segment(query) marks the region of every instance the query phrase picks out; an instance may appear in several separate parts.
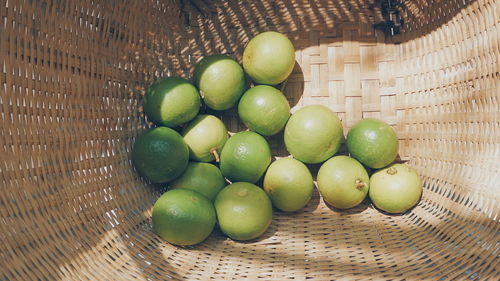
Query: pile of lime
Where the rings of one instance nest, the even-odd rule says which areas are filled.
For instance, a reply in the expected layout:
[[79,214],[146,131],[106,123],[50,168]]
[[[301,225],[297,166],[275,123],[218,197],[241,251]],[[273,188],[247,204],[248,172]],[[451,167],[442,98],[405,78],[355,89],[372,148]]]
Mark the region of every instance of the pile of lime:
[[[261,236],[272,222],[273,206],[281,212],[296,212],[305,207],[312,198],[315,182],[307,164],[323,163],[317,174],[317,188],[326,203],[337,209],[353,208],[363,202],[367,196],[378,209],[386,213],[403,213],[415,206],[422,195],[422,181],[414,170],[403,164],[393,164],[398,154],[398,139],[393,129],[383,121],[369,118],[359,120],[344,137],[341,121],[333,111],[322,105],[309,105],[301,108],[292,115],[287,98],[276,86],[285,81],[291,74],[295,64],[295,49],[288,37],[276,32],[264,32],[252,38],[244,49],[242,65],[227,55],[210,55],[197,62],[192,81],[177,77],[168,77],[151,84],[144,98],[144,113],[158,126],[137,137],[132,152],[132,161],[139,174],[153,183],[168,183],[169,189],[158,199],[153,208],[152,218],[154,232],[173,245],[192,245],[204,241],[217,225],[223,233],[235,240],[250,240]],[[230,136],[224,122],[217,116],[199,112],[203,104],[215,113],[237,107],[239,117],[249,130],[234,133]],[[266,138],[284,130],[284,143],[291,156],[274,160]],[[336,155],[344,143],[349,155]]]

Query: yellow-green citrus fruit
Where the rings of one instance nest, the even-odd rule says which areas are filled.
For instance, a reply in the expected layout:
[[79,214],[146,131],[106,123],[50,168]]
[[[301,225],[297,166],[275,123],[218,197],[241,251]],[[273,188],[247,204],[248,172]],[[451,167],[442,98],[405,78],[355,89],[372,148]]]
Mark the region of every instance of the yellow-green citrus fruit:
[[231,108],[236,104],[246,88],[246,82],[243,69],[235,60],[225,55],[211,55],[203,59],[196,65],[194,73],[194,82],[200,91],[200,95],[207,106],[215,110],[225,110]]
[[175,245],[192,245],[200,243],[208,237],[214,228],[216,221],[216,213],[213,204],[204,196],[197,192],[187,189],[174,189],[163,194],[154,205],[152,215],[153,229],[155,233],[168,242]]
[[398,150],[398,140],[395,132],[388,124],[380,120],[371,118],[367,118],[359,121],[349,130],[346,140],[347,148],[352,157],[356,158],[361,163],[371,168],[382,168],[393,162],[397,156]]
[[312,176],[308,168],[301,162],[292,158],[285,158],[274,161],[269,167],[264,178],[263,188],[270,198],[274,206],[279,209],[286,212],[293,212],[301,209],[308,203],[312,196],[314,185]]
[[369,196],[374,205],[381,210],[390,213],[403,213],[416,205],[420,198],[422,193],[422,182],[418,174],[413,169],[406,165],[402,164],[393,164],[393,165],[378,171],[371,176]]
[[226,235],[235,240],[249,240],[254,239],[262,235],[270,225],[272,218],[272,207],[271,202],[265,192],[260,188],[254,184],[243,182],[238,182],[227,186],[218,195],[214,203],[220,228]]
[[287,150],[291,153],[293,157],[305,163],[311,164],[323,162],[334,155],[338,150],[342,141],[343,135],[342,125],[337,115],[328,108],[322,105],[310,105],[302,108],[293,114],[286,125],[284,135],[284,140]]
[[148,88],[144,97],[144,111],[150,120],[156,124],[170,127],[174,127],[180,125],[189,121],[195,117],[199,111],[201,102],[197,89],[188,81],[179,77],[169,77],[160,80],[154,83]]
[[180,135],[175,131],[166,127],[156,127],[137,137],[132,150],[132,161],[135,167],[141,175],[152,182],[159,183],[163,183],[168,182],[178,177],[185,169],[188,163],[189,157],[189,150],[186,144]]
[[245,48],[243,54],[243,67],[245,71],[250,77],[254,81],[258,84],[276,85],[286,80],[293,70],[295,63],[295,50],[293,45],[289,39],[284,35],[277,32],[270,31],[261,33],[251,39]]
[[262,135],[268,136],[273,135],[281,131],[284,127],[290,115],[290,107],[287,99],[279,90],[273,87],[265,85],[258,85],[246,91],[240,100],[238,107],[238,112],[239,116],[245,125],[252,130]]
[[227,130],[223,122],[218,118],[212,115],[198,115],[183,129],[182,133],[183,137],[189,148],[190,152],[190,159],[202,162],[211,162],[219,159],[216,159],[221,152],[224,145],[229,137]]
[[223,175],[229,180],[233,182],[242,181],[254,183],[260,179],[271,162],[271,150],[266,140],[261,136],[255,132],[245,131],[234,134],[225,144],[221,154],[220,169]]
[[182,175],[170,183],[171,188],[184,188],[196,191],[207,197],[210,201],[214,201],[217,194],[225,187],[226,183],[219,169],[215,166],[209,163],[190,162]]
[[368,193],[370,183],[368,174],[362,165],[357,161],[350,157],[341,155],[333,157],[324,163],[319,169],[317,177],[318,189],[324,200],[331,205],[340,209],[346,209],[354,207],[361,203]]

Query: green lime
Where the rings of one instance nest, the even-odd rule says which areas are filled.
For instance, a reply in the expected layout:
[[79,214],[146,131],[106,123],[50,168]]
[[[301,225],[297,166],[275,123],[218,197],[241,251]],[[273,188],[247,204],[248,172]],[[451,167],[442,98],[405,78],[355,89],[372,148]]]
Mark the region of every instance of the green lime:
[[350,157],[341,155],[333,157],[324,163],[320,168],[317,176],[318,190],[326,202],[335,207],[341,209],[353,208],[362,202],[368,193],[370,183],[368,174],[362,165],[357,161]]
[[393,165],[378,171],[371,176],[369,196],[376,207],[388,213],[401,213],[406,211],[416,205],[420,198],[422,193],[422,182],[418,174],[413,169],[406,165],[402,164],[393,164]]
[[160,183],[171,181],[180,175],[185,169],[188,163],[189,157],[189,150],[186,144],[180,135],[175,131],[166,127],[156,127],[137,137],[132,150],[132,162],[141,175],[153,182]]
[[179,77],[169,77],[160,80],[152,84],[148,89],[144,98],[144,110],[149,119],[156,124],[171,127],[177,126],[187,122],[194,118],[197,114],[200,108],[200,97],[196,88],[188,81]]
[[242,67],[233,59],[225,55],[211,55],[203,59],[196,65],[194,73],[194,83],[199,88],[201,97],[207,106],[215,110],[225,110],[231,108],[236,104],[246,88],[246,83],[244,73]]
[[216,220],[216,213],[212,203],[204,196],[197,192],[187,189],[174,189],[163,194],[154,205],[152,214],[153,228],[154,232],[171,244],[178,245],[193,245],[201,242],[209,236],[215,226]]
[[280,33],[272,31],[268,31],[259,34],[251,39],[245,48],[243,54],[243,67],[246,73],[250,76],[252,80],[259,84],[275,85],[280,83],[287,79],[290,74],[291,74],[295,64],[295,50],[293,45],[289,39],[284,35]]
[[212,115],[199,115],[194,119],[183,129],[182,133],[185,141],[189,147],[190,153],[190,158],[195,161],[206,162],[211,162],[215,160],[219,161],[219,156],[224,145],[229,137],[227,130],[223,122],[218,118]]
[[380,120],[371,118],[367,118],[359,121],[349,130],[346,141],[347,148],[352,157],[356,158],[361,163],[371,168],[381,168],[386,166],[393,162],[396,159],[398,151],[398,140],[395,132],[388,124]]
[[274,161],[269,167],[264,178],[263,188],[270,198],[274,206],[279,209],[286,212],[293,212],[301,209],[308,203],[312,196],[314,185],[312,176],[308,168],[301,162],[292,158],[285,158]]
[[225,144],[221,154],[220,167],[222,174],[232,182],[239,181],[244,181],[253,183],[259,180],[265,172],[271,161],[271,150],[266,140],[256,132],[245,131],[234,134]]
[[272,207],[271,202],[265,192],[257,186],[250,183],[242,182],[238,182],[227,186],[218,195],[214,203],[220,228],[226,235],[235,240],[250,240],[258,237],[264,233],[270,224],[272,219]]
[[268,136],[273,135],[281,131],[284,127],[290,115],[290,107],[287,99],[279,90],[273,87],[265,85],[258,85],[246,91],[240,100],[238,107],[238,112],[239,116],[246,126],[252,130],[262,135]]
[[300,109],[291,116],[285,128],[284,137],[285,146],[294,158],[308,164],[321,163],[334,155],[338,150],[341,144],[343,137],[342,125],[338,117],[328,108],[322,105],[309,105]]
[[217,194],[223,189],[226,184],[225,180],[220,171],[217,167],[213,165],[208,163],[190,162],[182,175],[170,183],[171,188],[185,188],[193,190],[198,192],[202,194],[207,197],[210,201],[214,201]]

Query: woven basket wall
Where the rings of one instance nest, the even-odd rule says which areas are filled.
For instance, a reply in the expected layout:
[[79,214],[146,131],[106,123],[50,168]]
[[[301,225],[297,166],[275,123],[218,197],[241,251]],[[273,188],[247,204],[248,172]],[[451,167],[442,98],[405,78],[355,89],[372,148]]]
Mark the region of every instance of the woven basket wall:
[[[279,0],[259,1],[203,0],[193,1],[157,0],[118,1],[98,0],[2,0],[0,4],[0,280],[307,280],[394,280],[500,280],[500,0],[400,1],[404,26],[401,35],[389,36],[372,27],[384,18],[375,1],[362,0],[338,1]],[[276,30],[286,34],[296,46],[296,68],[283,89],[294,111],[307,104],[324,104],[337,112],[346,130],[362,117],[377,117],[394,126],[400,139],[400,156],[421,174],[425,182],[422,201],[410,213],[397,216],[382,215],[367,202],[351,210],[341,212],[328,208],[317,193],[304,210],[293,214],[274,213],[272,225],[259,240],[245,243],[233,242],[217,231],[205,242],[190,248],[173,247],[152,233],[151,218],[152,205],[166,187],[150,185],[136,174],[130,161],[130,150],[136,136],[152,125],[144,117],[141,106],[145,88],[159,76],[180,75],[189,78],[196,62],[207,54],[224,53],[240,59],[244,45],[252,36],[266,30]],[[232,132],[245,130],[233,109],[221,117]],[[287,155],[279,135],[269,140],[276,156]]]

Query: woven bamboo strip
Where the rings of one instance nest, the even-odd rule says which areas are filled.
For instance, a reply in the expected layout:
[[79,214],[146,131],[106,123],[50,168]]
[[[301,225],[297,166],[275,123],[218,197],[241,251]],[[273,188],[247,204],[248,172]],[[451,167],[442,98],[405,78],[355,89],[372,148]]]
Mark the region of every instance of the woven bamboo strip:
[[[372,26],[384,19],[376,1],[317,1],[295,0],[249,1],[166,0],[114,1],[8,1],[0,4],[0,280],[340,280],[498,280],[499,276],[500,156],[500,6],[498,0],[402,1],[401,14],[405,22],[401,35],[390,37]],[[400,158],[416,168],[424,180],[424,194],[418,206],[406,215],[391,216],[380,213],[366,202],[351,210],[340,212],[325,205],[317,192],[303,211],[291,214],[275,212],[270,229],[257,241],[242,243],[231,241],[217,231],[200,245],[184,248],[171,246],[152,233],[150,216],[153,203],[167,187],[159,185],[150,185],[136,174],[130,162],[130,150],[136,135],[153,125],[142,114],[142,97],[149,84],[160,77],[177,74],[190,79],[195,63],[207,54],[223,53],[240,60],[244,46],[252,36],[266,30],[276,30],[286,34],[296,46],[296,67],[283,89],[294,112],[305,105],[324,104],[336,112],[343,122],[345,132],[360,118],[373,117],[383,119],[396,129],[400,143]],[[246,129],[233,109],[220,116],[232,133]],[[288,156],[280,134],[269,139],[274,156]]]

